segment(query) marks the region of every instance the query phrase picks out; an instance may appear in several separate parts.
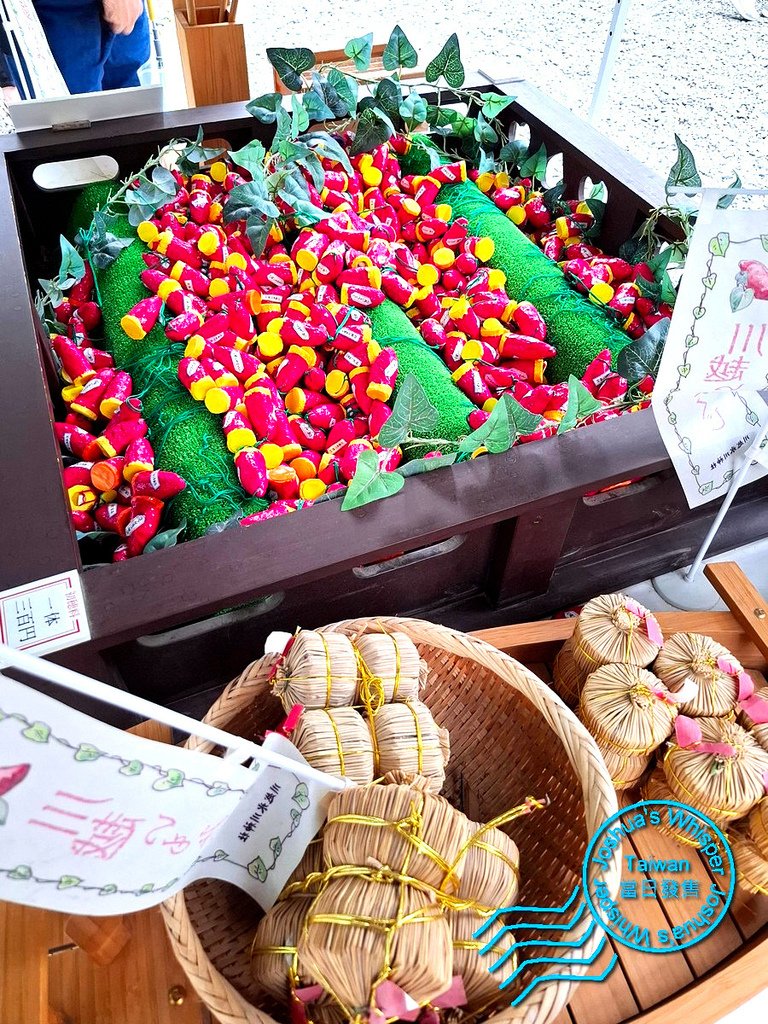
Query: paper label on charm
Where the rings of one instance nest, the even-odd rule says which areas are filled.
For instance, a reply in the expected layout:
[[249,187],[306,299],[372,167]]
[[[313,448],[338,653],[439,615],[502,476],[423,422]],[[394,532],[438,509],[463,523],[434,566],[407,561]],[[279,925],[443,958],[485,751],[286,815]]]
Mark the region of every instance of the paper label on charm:
[[[709,217],[702,214],[696,224],[652,400],[657,424],[691,509],[723,496],[768,413],[768,406],[759,393],[768,387],[768,211],[715,209]],[[768,467],[757,465],[746,475],[747,483],[767,474]]]
[[0,592],[0,643],[37,655],[42,655],[90,640],[90,634],[80,578],[76,569]]
[[[250,769],[229,760],[140,738],[106,725],[0,674],[0,899],[68,913],[110,915],[138,911],[157,904],[196,879],[215,876],[241,887],[265,909],[270,907],[324,820],[329,790],[320,783],[303,781],[298,774],[262,763]],[[299,761],[304,761],[290,742],[276,735],[263,744]]]

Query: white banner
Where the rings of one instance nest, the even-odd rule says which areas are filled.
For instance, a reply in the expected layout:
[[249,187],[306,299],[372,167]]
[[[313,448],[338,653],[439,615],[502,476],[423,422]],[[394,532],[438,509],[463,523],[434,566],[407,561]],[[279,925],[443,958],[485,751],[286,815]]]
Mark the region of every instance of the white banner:
[[[768,415],[768,406],[758,392],[768,388],[768,211],[713,209],[715,202],[705,202],[695,228],[660,367],[652,404],[658,426],[691,509],[726,495],[731,480]],[[745,484],[768,474],[768,467],[759,464],[747,474]]]
[[331,787],[339,788],[339,780],[327,776],[330,786],[301,775],[305,760],[286,738],[270,733],[261,748],[296,760],[297,773],[261,762],[249,768],[230,760],[136,737],[97,721],[0,674],[0,899],[73,914],[110,915],[137,911],[159,903],[194,880],[205,877],[221,878],[238,886],[268,910],[324,820]]

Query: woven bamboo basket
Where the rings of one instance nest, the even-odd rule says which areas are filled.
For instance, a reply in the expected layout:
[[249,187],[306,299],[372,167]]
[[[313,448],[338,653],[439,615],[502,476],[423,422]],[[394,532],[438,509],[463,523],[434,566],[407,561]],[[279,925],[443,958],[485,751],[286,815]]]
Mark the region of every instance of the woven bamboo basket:
[[[429,668],[428,682],[420,696],[438,722],[451,733],[451,754],[443,794],[477,821],[488,821],[522,802],[529,795],[550,797],[548,808],[518,819],[508,827],[520,851],[521,885],[517,901],[523,905],[556,908],[566,903],[579,879],[588,840],[617,807],[616,793],[593,739],[559,698],[525,667],[483,641],[426,621],[396,618],[347,620],[324,628],[354,637],[370,632],[401,631],[411,637]],[[163,905],[164,918],[175,954],[204,1004],[222,1024],[274,1024],[287,1021],[287,1012],[260,998],[251,974],[249,954],[253,934],[262,914],[259,907],[225,882],[206,880],[186,888]],[[547,1024],[562,1011],[602,936],[597,928],[580,949],[541,949],[536,956],[560,955],[575,963],[536,964],[518,979],[521,988],[542,974],[552,978],[539,983],[518,1007],[508,1005],[514,993],[506,989],[493,1019],[501,1024]],[[204,720],[249,739],[279,725],[284,710],[270,691],[268,677],[275,658],[268,656],[252,663],[227,687]],[[537,924],[562,922],[555,911],[537,916]],[[187,746],[210,752],[216,748],[194,737]],[[587,931],[588,917],[574,929],[574,937]],[[619,883],[618,870],[608,881],[615,895]]]

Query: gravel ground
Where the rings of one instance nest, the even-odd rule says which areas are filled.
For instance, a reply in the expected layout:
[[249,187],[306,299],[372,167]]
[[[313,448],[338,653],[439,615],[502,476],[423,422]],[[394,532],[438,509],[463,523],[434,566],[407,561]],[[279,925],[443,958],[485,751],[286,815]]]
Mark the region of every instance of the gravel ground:
[[[595,126],[664,177],[675,158],[673,133],[677,132],[693,151],[706,183],[730,183],[735,169],[747,187],[768,187],[768,17],[759,23],[740,21],[728,0],[624,0],[630,4],[617,63],[603,112]],[[507,19],[484,0],[423,0],[417,7],[412,0],[390,0],[382,12],[363,0],[240,0],[238,19],[245,23],[253,95],[272,89],[271,69],[263,52],[267,45],[307,45],[317,50],[342,47],[349,37],[373,30],[376,41],[385,41],[395,22],[403,27],[426,63],[452,31],[459,33],[465,66],[510,76],[523,75],[580,115],[586,116],[615,0],[539,0],[534,7],[509,3]],[[159,0],[158,9],[170,15],[171,0]],[[768,15],[768,0],[758,0],[758,7]]]

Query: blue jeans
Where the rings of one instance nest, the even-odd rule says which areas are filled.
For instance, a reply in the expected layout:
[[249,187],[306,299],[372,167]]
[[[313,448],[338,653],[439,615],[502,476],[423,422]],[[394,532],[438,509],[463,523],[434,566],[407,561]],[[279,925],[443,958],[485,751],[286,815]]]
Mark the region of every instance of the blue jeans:
[[71,93],[82,93],[139,86],[138,70],[150,56],[149,22],[145,8],[130,35],[116,35],[102,19],[102,4],[97,0],[34,0],[34,6],[43,28],[53,55]]

